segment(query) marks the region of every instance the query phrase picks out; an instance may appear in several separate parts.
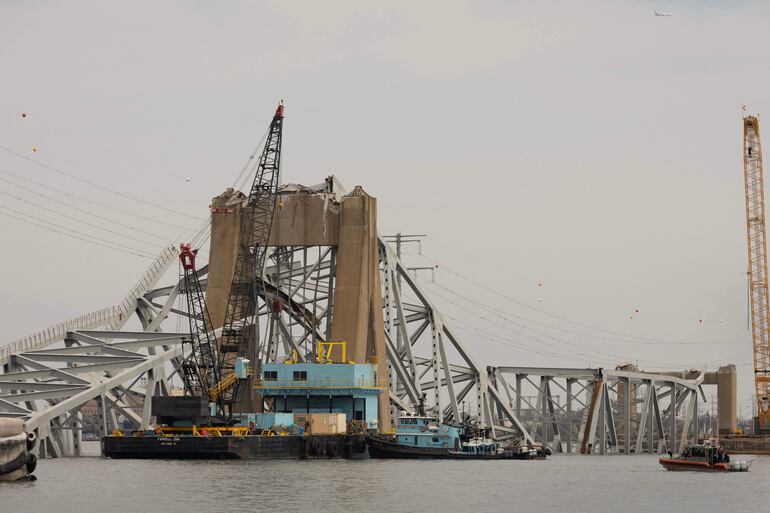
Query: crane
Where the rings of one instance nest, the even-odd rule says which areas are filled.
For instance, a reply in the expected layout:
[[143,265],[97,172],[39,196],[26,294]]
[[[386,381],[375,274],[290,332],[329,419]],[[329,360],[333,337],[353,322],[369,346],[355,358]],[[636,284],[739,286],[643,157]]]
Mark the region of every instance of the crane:
[[255,176],[242,211],[237,253],[229,297],[219,344],[219,354],[220,382],[211,389],[224,413],[231,419],[239,394],[239,382],[245,378],[243,362],[249,363],[248,355],[256,360],[259,334],[257,308],[258,280],[262,279],[270,234],[276,203],[276,196],[280,173],[282,133],[284,114],[284,104],[280,101],[270,125],[265,145],[256,167]]
[[761,431],[770,430],[770,340],[768,336],[768,322],[770,318],[770,302],[768,298],[768,286],[764,191],[763,180],[763,169],[758,116],[745,115],[743,119],[744,150],[744,172],[748,252],[748,272],[752,334],[754,357],[754,371],[758,426]]
[[183,275],[183,282],[187,300],[191,350],[189,355],[185,358],[182,365],[184,372],[185,387],[188,395],[199,395],[210,398],[212,389],[220,382],[220,370],[217,360],[217,342],[206,305],[203,291],[195,265],[195,261],[198,250],[194,250],[189,243],[180,245],[180,258]]

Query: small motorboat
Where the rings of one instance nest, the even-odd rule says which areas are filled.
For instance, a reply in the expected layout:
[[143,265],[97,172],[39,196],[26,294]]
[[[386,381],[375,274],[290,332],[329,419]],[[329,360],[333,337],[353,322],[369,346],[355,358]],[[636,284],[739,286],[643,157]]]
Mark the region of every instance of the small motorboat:
[[537,450],[523,445],[514,447],[504,448],[497,442],[484,438],[476,437],[462,443],[460,450],[448,450],[448,456],[452,459],[480,459],[484,460],[515,459],[528,460],[535,459],[538,454]]
[[668,470],[675,471],[731,472],[748,471],[753,460],[736,461],[732,461],[724,449],[717,443],[709,443],[705,444],[691,445],[685,448],[680,454],[675,456],[670,451],[668,457],[659,458],[660,464]]

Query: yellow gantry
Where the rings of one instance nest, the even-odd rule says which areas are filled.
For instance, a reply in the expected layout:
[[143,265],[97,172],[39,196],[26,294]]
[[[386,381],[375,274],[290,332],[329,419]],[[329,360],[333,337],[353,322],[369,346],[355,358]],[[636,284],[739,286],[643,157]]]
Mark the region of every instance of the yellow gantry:
[[340,362],[336,363],[348,363],[346,356],[346,341],[319,341],[317,348],[317,363],[334,363],[332,360],[332,353],[335,347],[339,347],[341,352],[340,357]]

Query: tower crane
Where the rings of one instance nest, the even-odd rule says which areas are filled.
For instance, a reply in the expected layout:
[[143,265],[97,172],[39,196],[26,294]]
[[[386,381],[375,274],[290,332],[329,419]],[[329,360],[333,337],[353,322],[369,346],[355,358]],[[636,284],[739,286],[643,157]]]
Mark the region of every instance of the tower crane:
[[748,254],[748,273],[750,293],[750,304],[754,359],[754,371],[758,426],[761,431],[770,430],[770,343],[768,325],[770,318],[770,302],[768,298],[767,252],[766,245],[766,222],[763,177],[763,169],[758,116],[745,115],[743,119],[744,151],[744,169]]

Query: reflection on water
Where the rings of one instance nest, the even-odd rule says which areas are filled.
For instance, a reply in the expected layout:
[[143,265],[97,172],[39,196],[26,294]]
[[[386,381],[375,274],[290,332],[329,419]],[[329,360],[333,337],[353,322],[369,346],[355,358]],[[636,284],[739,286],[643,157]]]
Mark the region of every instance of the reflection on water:
[[[554,512],[723,512],[732,510],[744,513],[770,511],[770,457],[757,457],[750,473],[717,474],[664,471],[652,456],[557,456],[547,461],[400,461],[396,460],[240,461],[186,461],[110,460],[95,456],[91,457],[39,461],[37,473],[39,480],[33,483],[0,483],[0,512],[167,512],[188,510],[192,512],[325,511],[409,512],[491,511]],[[98,444],[86,443],[88,453],[98,455]]]

